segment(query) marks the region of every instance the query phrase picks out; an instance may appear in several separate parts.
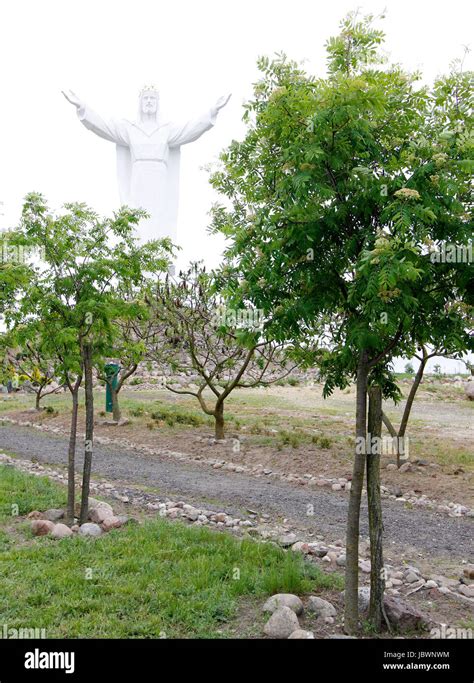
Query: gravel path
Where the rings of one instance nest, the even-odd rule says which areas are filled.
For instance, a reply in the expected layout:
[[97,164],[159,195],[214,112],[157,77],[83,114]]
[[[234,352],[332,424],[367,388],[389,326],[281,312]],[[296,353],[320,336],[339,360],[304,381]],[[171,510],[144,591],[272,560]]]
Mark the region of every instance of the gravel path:
[[[344,538],[348,498],[347,494],[292,485],[271,479],[215,470],[207,466],[177,461],[171,457],[146,455],[139,451],[120,449],[116,447],[97,445],[94,449],[93,473],[112,481],[150,487],[171,498],[175,497],[206,507],[220,508],[234,514],[240,513],[247,508],[256,509],[279,518],[286,518],[300,528],[308,528],[331,539]],[[473,557],[473,520],[469,518],[452,518],[440,513],[418,509],[405,509],[399,502],[383,499],[386,550],[389,557],[397,548],[419,556],[469,560]],[[0,429],[0,448],[24,458],[34,458],[43,463],[66,465],[67,439],[61,436],[37,431],[30,428],[4,424]],[[364,503],[360,532],[366,537],[368,532],[366,507]],[[82,469],[82,453],[77,452],[77,470]],[[308,504],[313,506],[314,516],[307,516]]]

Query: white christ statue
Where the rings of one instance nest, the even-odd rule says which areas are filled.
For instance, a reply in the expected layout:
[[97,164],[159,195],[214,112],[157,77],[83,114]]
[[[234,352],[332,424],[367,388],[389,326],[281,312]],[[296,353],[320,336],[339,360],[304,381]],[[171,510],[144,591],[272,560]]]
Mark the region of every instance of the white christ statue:
[[143,241],[169,236],[176,243],[179,186],[180,146],[196,140],[214,125],[219,110],[227,104],[230,95],[219,98],[215,104],[200,115],[180,124],[161,120],[159,114],[159,93],[154,87],[145,87],[139,95],[139,116],[136,122],[123,119],[104,120],[72,91],[62,92],[67,100],[76,107],[78,117],[84,126],[99,136],[116,144],[118,185],[122,205],[144,209],[150,217],[139,222],[139,238]]

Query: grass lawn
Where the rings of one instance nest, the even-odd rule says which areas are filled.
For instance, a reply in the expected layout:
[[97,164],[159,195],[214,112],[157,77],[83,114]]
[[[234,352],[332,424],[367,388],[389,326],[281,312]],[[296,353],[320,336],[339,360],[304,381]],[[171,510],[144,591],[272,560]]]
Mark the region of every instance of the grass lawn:
[[243,604],[256,610],[255,636],[261,634],[263,619],[260,608],[266,596],[279,592],[305,593],[341,587],[341,578],[324,573],[304,561],[299,554],[287,553],[272,545],[234,538],[230,535],[157,518],[111,532],[97,539],[74,537],[57,541],[47,537],[33,538],[23,517],[12,517],[12,506],[18,505],[20,516],[31,510],[65,505],[65,489],[45,478],[26,474],[7,466],[0,466],[0,611],[2,623],[15,628],[45,628],[48,638],[80,637],[101,638],[165,637],[172,638],[216,638],[229,636],[234,629],[239,636],[238,611]]

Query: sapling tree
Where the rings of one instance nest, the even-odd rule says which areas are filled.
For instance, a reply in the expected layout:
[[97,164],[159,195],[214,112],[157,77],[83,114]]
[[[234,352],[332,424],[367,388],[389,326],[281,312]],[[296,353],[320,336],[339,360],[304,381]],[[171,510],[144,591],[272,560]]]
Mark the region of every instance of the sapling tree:
[[47,351],[41,331],[36,322],[25,326],[19,326],[13,329],[11,333],[4,336],[1,341],[1,351],[4,357],[4,362],[11,366],[19,376],[20,381],[28,381],[31,389],[35,395],[35,407],[37,411],[41,410],[41,401],[44,397],[63,391],[64,386],[57,383],[57,359]]
[[[451,348],[451,352],[440,348],[433,350],[428,350],[426,345],[421,345],[417,350],[413,357],[419,361],[419,365],[414,377],[403,408],[402,415],[398,429],[394,425],[384,410],[382,416],[383,423],[394,440],[398,467],[408,460],[408,450],[406,447],[406,434],[411,413],[417,392],[421,384],[428,361],[433,358],[441,356],[453,359],[461,359],[463,351],[472,348],[472,340],[469,335],[468,328],[464,326],[459,331],[459,337],[457,337],[457,345],[460,351],[456,351]],[[469,324],[466,320],[466,325]]]
[[[160,283],[149,302],[152,309],[152,325],[146,339],[149,358],[159,364],[166,378],[165,387],[174,393],[194,396],[205,413],[215,418],[215,439],[224,439],[224,411],[225,401],[236,388],[268,385],[281,379],[295,369],[295,363],[288,362],[283,345],[266,340],[262,335],[260,312],[252,308],[235,310],[227,307],[222,297],[215,288],[216,278],[198,264],[193,264],[188,271],[181,273],[175,281],[168,279]],[[187,376],[186,386],[178,386],[174,379],[175,375]]]
[[[85,393],[85,439],[80,522],[87,520],[89,487],[92,464],[94,420],[93,407],[93,367],[98,365],[110,348],[114,338],[113,321],[129,315],[132,304],[124,300],[121,294],[122,290],[133,291],[153,279],[154,274],[166,269],[171,246],[168,240],[150,242],[139,246],[134,235],[135,226],[145,214],[141,211],[123,208],[110,218],[101,218],[84,204],[66,204],[62,213],[53,214],[40,194],[30,194],[25,199],[21,224],[18,233],[26,244],[41,248],[44,257],[40,264],[31,264],[31,276],[13,317],[18,322],[34,320],[50,335],[50,347],[55,348],[64,365],[64,380],[70,389],[77,418],[77,395],[83,378]],[[70,459],[69,484],[72,490],[73,467]],[[71,446],[73,439],[73,422],[71,428]],[[74,452],[70,446],[70,458]]]
[[[228,238],[226,282],[228,296],[247,299],[264,312],[267,332],[284,341],[297,343],[304,331],[317,327],[326,319],[336,316],[340,325],[332,327],[331,341],[318,357],[327,397],[337,387],[356,381],[356,446],[348,512],[346,547],[345,630],[352,633],[358,630],[358,547],[361,495],[367,461],[367,394],[369,386],[380,386],[384,397],[399,397],[399,390],[389,367],[391,360],[422,341],[435,347],[450,329],[455,336],[459,328],[451,313],[454,306],[473,306],[473,272],[467,263],[434,263],[430,257],[430,247],[446,241],[465,246],[473,233],[469,209],[472,204],[472,111],[469,104],[472,76],[457,68],[430,87],[419,87],[419,75],[407,73],[397,65],[384,65],[378,50],[384,34],[373,26],[373,18],[351,15],[342,22],[340,34],[328,42],[328,72],[325,78],[313,78],[284,56],[258,60],[262,75],[243,114],[249,128],[242,142],[234,141],[221,156],[221,166],[212,177],[213,186],[227,198],[227,205],[217,205],[213,211],[213,228]],[[370,612],[378,629],[382,607],[379,590],[377,603]],[[378,505],[379,487],[376,480],[371,505]],[[436,314],[442,327],[431,326],[430,319]],[[381,525],[380,515],[375,515],[374,524]]]

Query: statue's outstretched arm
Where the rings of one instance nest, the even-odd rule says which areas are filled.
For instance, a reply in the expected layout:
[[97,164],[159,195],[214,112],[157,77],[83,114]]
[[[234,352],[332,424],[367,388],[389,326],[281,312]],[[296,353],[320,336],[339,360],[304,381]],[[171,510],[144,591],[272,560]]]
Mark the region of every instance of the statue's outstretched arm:
[[67,100],[76,107],[77,114],[79,119],[83,124],[87,128],[99,136],[107,140],[121,145],[128,146],[129,142],[127,126],[121,121],[116,121],[112,119],[107,121],[89,107],[72,90],[61,92]]
[[218,99],[216,103],[210,109],[199,116],[188,121],[181,125],[175,124],[171,124],[170,130],[168,138],[168,143],[170,147],[177,147],[194,141],[215,124],[217,115],[221,108],[225,107],[231,96],[230,94]]

